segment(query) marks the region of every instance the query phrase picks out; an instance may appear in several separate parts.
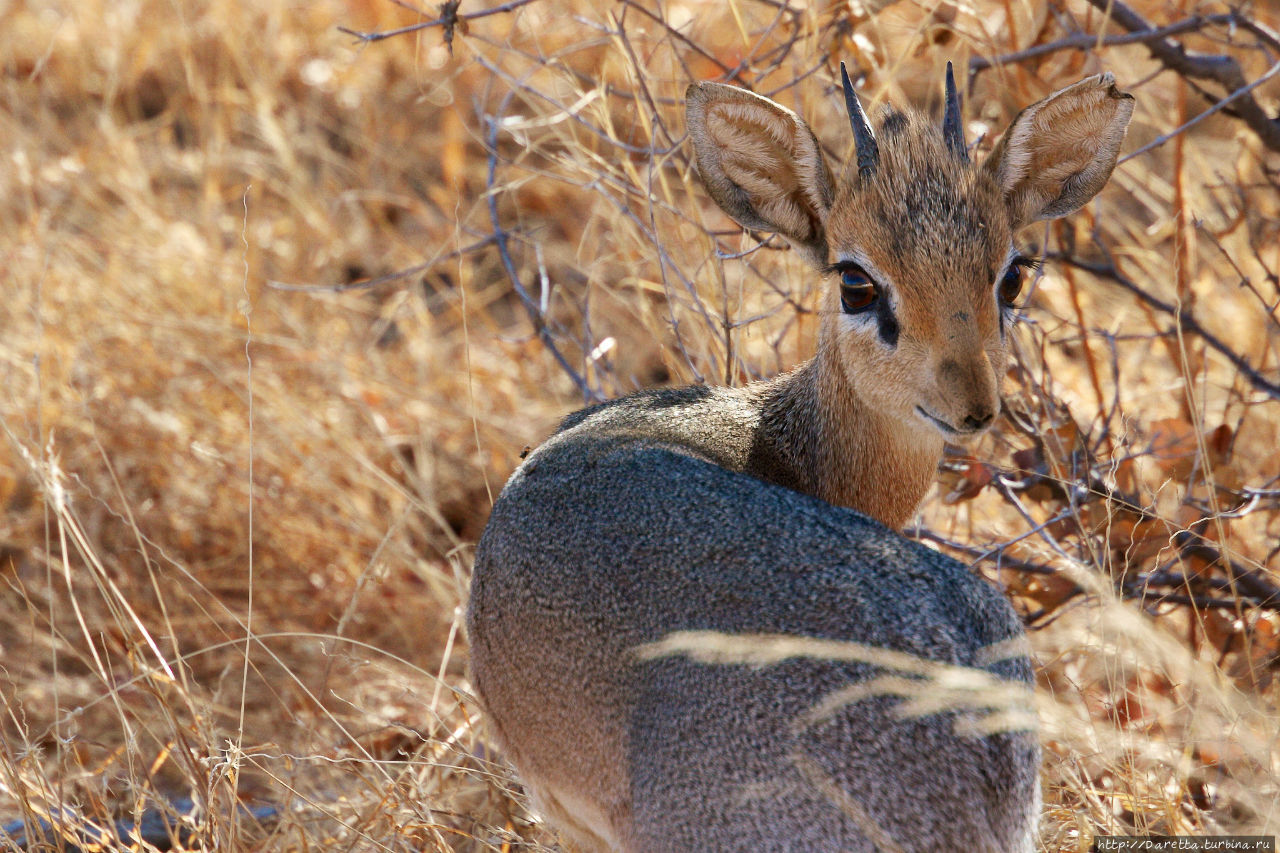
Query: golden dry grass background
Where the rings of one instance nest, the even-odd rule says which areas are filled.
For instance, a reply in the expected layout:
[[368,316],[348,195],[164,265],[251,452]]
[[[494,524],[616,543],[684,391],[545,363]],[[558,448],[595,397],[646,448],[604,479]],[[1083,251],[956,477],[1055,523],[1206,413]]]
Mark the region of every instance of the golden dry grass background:
[[[1120,33],[1084,2],[826,4],[536,0],[459,24],[364,44],[337,29],[384,30],[436,17],[382,0],[283,2],[89,0],[0,5],[0,330],[0,698],[0,822],[62,814],[61,824],[100,826],[167,802],[195,801],[193,848],[534,850],[555,840],[527,814],[467,694],[461,616],[472,551],[492,500],[521,454],[582,401],[661,383],[738,382],[773,374],[809,355],[819,279],[773,240],[762,246],[712,207],[691,172],[680,99],[691,80],[736,78],[804,114],[836,160],[851,146],[831,71],[841,58],[860,71],[867,98],[937,107],[942,66],[1046,44],[1072,32]],[[1280,533],[1280,403],[1199,335],[1109,278],[1051,259],[1026,306],[1004,421],[953,466],[922,511],[920,536],[950,543],[1013,593],[1034,628],[1046,752],[1044,850],[1086,850],[1096,832],[1276,831],[1279,605],[1240,592],[1240,577],[1275,584]],[[1114,269],[1153,296],[1183,308],[1274,385],[1280,336],[1280,156],[1226,114],[1118,167],[1109,189],[1068,223],[1027,231],[1028,244]],[[1138,100],[1126,152],[1165,134],[1210,103],[1136,46],[1094,45],[981,71],[968,98],[969,135],[991,141],[1018,108],[1088,73],[1111,69]],[[1235,57],[1255,80],[1278,56],[1248,33],[1223,27],[1178,35],[1191,48]],[[1227,10],[1223,3],[1135,3],[1156,25]],[[279,809],[263,826],[230,806],[236,801]],[[1242,11],[1274,31],[1280,15],[1261,4]],[[1280,89],[1275,79],[1254,93],[1274,116]],[[1183,531],[1194,531],[1217,555],[1183,549]]]

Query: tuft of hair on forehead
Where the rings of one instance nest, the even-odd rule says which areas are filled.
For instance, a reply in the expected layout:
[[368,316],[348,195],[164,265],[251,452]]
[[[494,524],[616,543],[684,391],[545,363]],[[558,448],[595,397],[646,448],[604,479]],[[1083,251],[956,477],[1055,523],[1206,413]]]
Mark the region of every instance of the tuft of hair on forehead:
[[940,121],[914,108],[887,105],[879,109],[873,123],[881,150],[881,163],[868,182],[873,185],[884,180],[914,175],[920,169],[929,168],[958,176],[972,170],[973,165],[965,158],[958,157],[947,144]]
[[856,196],[858,204],[871,204],[887,212],[912,217],[900,224],[919,228],[922,220],[946,220],[975,207],[979,209],[1003,207],[1002,197],[996,182],[983,174],[978,164],[959,157],[948,144],[939,121],[916,110],[886,107],[881,110],[876,123],[880,150],[880,164],[874,173],[864,180],[847,163],[837,195]]
[[879,124],[882,135],[886,134],[896,136],[906,131],[910,124],[910,118],[904,113],[891,107],[886,107],[882,112]]
[[875,262],[906,272],[907,266],[930,265],[941,275],[981,276],[985,281],[1006,256],[1013,235],[1002,193],[994,179],[977,164],[959,157],[947,143],[940,120],[910,108],[883,107],[874,121],[879,148],[879,163],[874,173],[862,178],[853,164],[847,162],[837,188],[827,229],[833,250],[837,255],[855,250],[876,258]]

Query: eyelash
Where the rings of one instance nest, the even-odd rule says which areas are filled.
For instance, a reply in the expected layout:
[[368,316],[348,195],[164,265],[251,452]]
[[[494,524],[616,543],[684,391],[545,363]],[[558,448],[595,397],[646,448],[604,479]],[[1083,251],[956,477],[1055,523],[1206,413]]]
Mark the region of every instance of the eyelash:
[[840,276],[841,298],[842,309],[848,314],[861,314],[873,308],[880,297],[880,290],[874,279],[859,265],[851,263],[841,263],[833,267],[833,271]]
[[1023,285],[1023,270],[1034,270],[1040,268],[1042,261],[1020,255],[1011,261],[997,286],[997,293],[1002,306],[1008,309],[1017,308],[1015,301],[1021,293]]
[[843,313],[850,316],[870,316],[874,318],[878,334],[883,343],[891,348],[897,345],[899,330],[898,322],[878,283],[864,268],[855,262],[845,261],[828,266],[823,272],[840,275],[840,300]]
[[[892,346],[897,340],[897,323],[891,312],[878,307],[882,296],[880,287],[872,276],[859,264],[848,260],[827,266],[822,272],[840,276],[840,289],[841,309],[845,314],[853,316],[865,314],[876,308],[881,336]],[[1001,317],[1001,328],[1005,327],[1005,313],[1017,310],[1016,300],[1023,290],[1023,270],[1038,270],[1042,264],[1042,260],[1019,255],[1011,260],[1000,281],[996,285]]]

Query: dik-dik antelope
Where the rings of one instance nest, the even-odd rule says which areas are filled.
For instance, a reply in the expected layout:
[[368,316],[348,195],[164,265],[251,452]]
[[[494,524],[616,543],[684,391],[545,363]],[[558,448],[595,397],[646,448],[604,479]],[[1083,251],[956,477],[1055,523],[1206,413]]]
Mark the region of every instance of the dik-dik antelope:
[[951,69],[941,127],[916,112],[885,108],[873,130],[841,65],[844,93],[855,141],[855,159],[835,181],[810,128],[792,111],[740,88],[709,82],[688,87],[686,116],[699,172],[711,197],[743,227],[780,233],[828,279],[815,358],[786,374],[744,386],[648,390],[575,413],[515,471],[495,505],[477,552],[468,617],[474,681],[500,743],[539,809],[577,849],[632,851],[1031,851],[1039,812],[1039,752],[1031,694],[1032,668],[1020,623],[1002,594],[963,565],[898,535],[928,487],[946,441],[975,436],[995,419],[1015,302],[1028,261],[1014,248],[1019,227],[1073,212],[1100,191],[1112,171],[1134,104],[1107,73],[1090,77],[1023,110],[980,166],[969,158]]

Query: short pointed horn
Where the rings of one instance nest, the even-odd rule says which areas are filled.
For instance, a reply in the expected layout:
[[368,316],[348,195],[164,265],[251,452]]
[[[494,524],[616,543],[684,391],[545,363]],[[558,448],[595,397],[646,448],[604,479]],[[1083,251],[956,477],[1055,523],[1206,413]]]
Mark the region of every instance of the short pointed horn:
[[874,172],[878,163],[878,146],[873,132],[854,90],[844,63],[842,61],[840,65],[845,101],[855,139],[857,160],[860,177],[865,180],[870,178]]
[[961,162],[969,162],[962,123],[960,99],[955,82],[952,63],[948,61],[946,71],[945,96],[945,107],[943,123],[943,131],[944,139],[947,145]]

